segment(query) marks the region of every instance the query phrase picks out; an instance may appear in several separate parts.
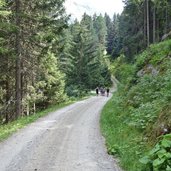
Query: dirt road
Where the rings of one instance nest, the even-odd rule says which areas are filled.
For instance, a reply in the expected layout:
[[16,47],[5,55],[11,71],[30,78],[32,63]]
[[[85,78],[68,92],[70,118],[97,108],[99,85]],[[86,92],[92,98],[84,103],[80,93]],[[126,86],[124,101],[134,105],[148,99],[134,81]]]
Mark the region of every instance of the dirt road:
[[103,139],[100,133],[99,128],[99,115],[102,108],[109,98],[100,96],[98,97],[92,97],[86,100],[78,102],[55,112],[51,113],[47,116],[42,118],[19,131],[8,139],[0,144],[0,171],[120,171],[112,157],[107,155]]

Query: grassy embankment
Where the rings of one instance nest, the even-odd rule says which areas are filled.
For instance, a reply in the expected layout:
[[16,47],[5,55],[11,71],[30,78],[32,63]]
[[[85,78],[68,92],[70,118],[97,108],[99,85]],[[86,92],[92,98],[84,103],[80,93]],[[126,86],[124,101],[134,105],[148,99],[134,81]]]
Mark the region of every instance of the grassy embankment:
[[[171,159],[171,140],[169,136],[169,141],[160,142],[156,147],[155,145],[161,138],[160,136],[164,129],[167,129],[169,134],[171,129],[171,40],[170,40],[157,44],[153,45],[141,54],[137,56],[135,62],[131,64],[126,63],[123,56],[117,59],[114,64],[114,73],[121,83],[118,86],[118,91],[113,96],[111,100],[107,103],[102,112],[101,121],[101,126],[102,132],[106,139],[107,148],[109,153],[116,156],[120,160],[120,164],[125,171],[153,171],[151,170],[160,171],[170,171]],[[146,159],[142,163],[138,160],[147,155]],[[147,151],[154,149],[150,153]]]

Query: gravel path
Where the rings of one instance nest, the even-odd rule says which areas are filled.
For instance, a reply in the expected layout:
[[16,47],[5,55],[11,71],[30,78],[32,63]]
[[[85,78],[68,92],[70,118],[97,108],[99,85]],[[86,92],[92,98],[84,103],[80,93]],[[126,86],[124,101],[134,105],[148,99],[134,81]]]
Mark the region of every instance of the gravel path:
[[99,124],[99,115],[102,108],[109,98],[100,96],[98,97],[92,97],[86,100],[81,101],[71,105],[52,113],[45,117],[40,119],[39,120],[20,130],[12,136],[5,141],[0,144],[0,171],[121,171],[117,166],[116,162],[111,156],[107,155],[103,139],[100,133]]

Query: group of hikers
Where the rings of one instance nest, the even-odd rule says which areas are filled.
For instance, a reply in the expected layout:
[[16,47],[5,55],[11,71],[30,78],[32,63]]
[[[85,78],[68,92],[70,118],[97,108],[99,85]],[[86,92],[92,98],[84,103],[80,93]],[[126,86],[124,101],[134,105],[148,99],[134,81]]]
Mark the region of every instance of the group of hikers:
[[96,95],[98,96],[100,92],[100,95],[105,96],[105,92],[107,97],[109,96],[109,88],[106,88],[106,89],[102,87],[99,88],[98,86],[96,89]]

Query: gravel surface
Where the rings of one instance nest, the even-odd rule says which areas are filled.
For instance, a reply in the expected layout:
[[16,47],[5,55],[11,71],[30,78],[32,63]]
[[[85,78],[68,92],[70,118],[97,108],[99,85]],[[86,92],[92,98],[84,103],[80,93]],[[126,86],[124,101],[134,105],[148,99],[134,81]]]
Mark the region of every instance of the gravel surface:
[[40,119],[26,127],[20,130],[9,138],[1,143],[0,144],[0,171],[121,171],[117,165],[115,160],[110,156],[106,153],[106,149],[104,144],[104,140],[100,133],[99,123],[100,113],[102,108],[109,98],[102,96],[97,97],[92,97],[86,100],[81,101],[71,105],[52,113],[45,117]]

